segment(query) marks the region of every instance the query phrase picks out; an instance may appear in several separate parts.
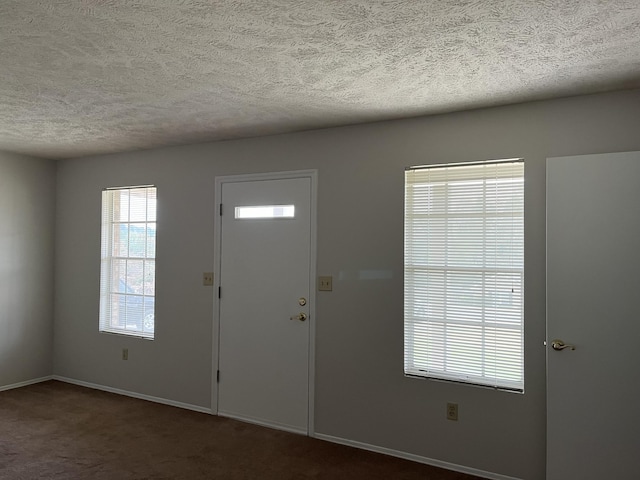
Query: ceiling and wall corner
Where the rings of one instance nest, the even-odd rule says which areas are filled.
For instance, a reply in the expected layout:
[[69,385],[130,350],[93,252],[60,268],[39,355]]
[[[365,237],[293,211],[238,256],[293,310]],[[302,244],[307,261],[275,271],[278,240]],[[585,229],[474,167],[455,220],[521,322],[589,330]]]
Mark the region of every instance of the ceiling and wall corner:
[[61,158],[271,134],[445,112],[640,86],[640,3],[636,0],[525,0],[369,1],[265,0],[260,2],[147,0],[129,3],[122,0],[57,2],[46,0],[4,0],[0,5],[0,149],[42,157]]

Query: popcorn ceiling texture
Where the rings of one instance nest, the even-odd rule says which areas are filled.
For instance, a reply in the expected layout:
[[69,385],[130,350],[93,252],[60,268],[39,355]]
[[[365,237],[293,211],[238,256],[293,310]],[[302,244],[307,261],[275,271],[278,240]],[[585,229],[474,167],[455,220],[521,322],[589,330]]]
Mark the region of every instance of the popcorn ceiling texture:
[[457,110],[640,86],[640,0],[255,0],[170,0],[118,1],[1,0],[0,13],[0,149],[46,157],[59,158],[278,133]]

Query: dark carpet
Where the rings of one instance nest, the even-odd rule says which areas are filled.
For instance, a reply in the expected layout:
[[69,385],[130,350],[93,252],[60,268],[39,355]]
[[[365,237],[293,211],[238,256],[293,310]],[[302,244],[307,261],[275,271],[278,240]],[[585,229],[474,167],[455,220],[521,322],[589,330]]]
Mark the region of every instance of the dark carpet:
[[479,478],[384,455],[227,419],[54,381],[50,381],[0,393],[0,479],[105,479],[114,480],[147,479],[331,479],[473,480]]

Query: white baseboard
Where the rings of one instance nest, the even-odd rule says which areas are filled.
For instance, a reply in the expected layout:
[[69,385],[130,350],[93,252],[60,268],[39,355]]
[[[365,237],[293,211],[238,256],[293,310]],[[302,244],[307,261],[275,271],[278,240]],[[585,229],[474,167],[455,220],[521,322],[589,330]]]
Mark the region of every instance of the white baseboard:
[[21,382],[8,385],[0,386],[0,391],[3,391],[22,387],[34,384],[39,383],[53,379],[53,376],[45,376],[47,377],[42,377]]
[[212,414],[212,410],[208,408],[186,403],[169,400],[164,398],[147,395],[106,386],[55,375],[50,378],[63,382],[85,387],[117,394],[148,401],[176,407],[203,413]]
[[420,463],[442,468],[449,470],[472,475],[493,480],[519,480],[517,478],[489,472],[446,462],[400,451],[356,441],[349,440],[320,433],[316,433],[312,436],[318,439],[349,446],[361,449],[384,454]]

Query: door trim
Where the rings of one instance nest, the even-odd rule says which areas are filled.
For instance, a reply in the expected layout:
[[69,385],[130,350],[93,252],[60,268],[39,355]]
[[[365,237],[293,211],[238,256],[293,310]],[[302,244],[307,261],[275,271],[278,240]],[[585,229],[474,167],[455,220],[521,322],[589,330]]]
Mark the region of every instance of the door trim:
[[211,410],[213,414],[218,415],[218,393],[217,374],[219,363],[220,306],[217,293],[220,286],[221,250],[221,227],[220,206],[222,198],[222,184],[229,183],[304,178],[309,178],[311,183],[310,200],[310,247],[309,284],[310,288],[309,297],[309,318],[312,320],[309,325],[309,334],[308,407],[307,436],[315,436],[314,411],[315,387],[315,347],[316,325],[316,262],[317,252],[316,248],[317,240],[317,178],[318,170],[306,170],[219,176],[215,178],[214,231],[214,275],[213,302],[212,359]]

